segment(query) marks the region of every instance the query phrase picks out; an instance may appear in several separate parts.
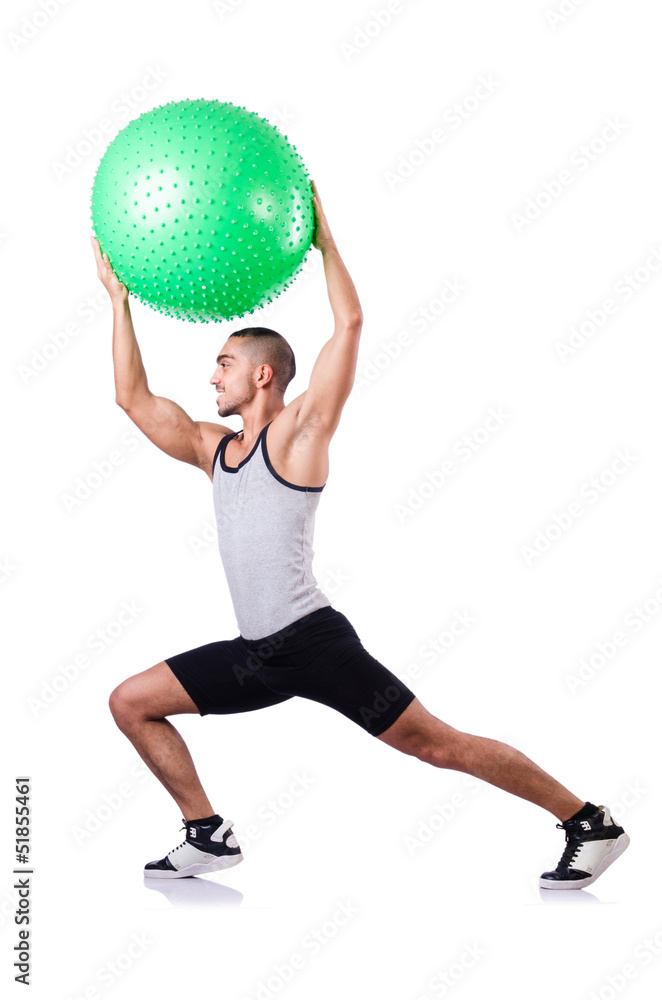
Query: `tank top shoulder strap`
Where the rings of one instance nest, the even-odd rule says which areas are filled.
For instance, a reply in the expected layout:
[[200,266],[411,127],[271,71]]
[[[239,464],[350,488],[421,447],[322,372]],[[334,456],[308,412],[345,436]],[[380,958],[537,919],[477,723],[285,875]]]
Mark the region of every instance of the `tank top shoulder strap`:
[[212,464],[212,473],[213,471],[217,460],[220,454],[225,452],[225,449],[229,440],[233,437],[237,436],[241,431],[231,433],[227,434],[222,437],[219,442],[215,452]]

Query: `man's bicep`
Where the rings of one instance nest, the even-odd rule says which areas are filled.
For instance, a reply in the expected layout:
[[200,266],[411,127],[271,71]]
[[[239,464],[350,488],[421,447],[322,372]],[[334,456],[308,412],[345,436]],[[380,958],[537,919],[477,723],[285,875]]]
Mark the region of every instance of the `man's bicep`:
[[169,456],[196,466],[204,468],[206,463],[205,443],[200,427],[179,404],[165,397],[156,396],[151,394],[125,408],[126,413],[152,443]]
[[323,346],[313,368],[308,388],[299,413],[299,421],[313,420],[334,430],[340,418],[343,407],[354,385],[361,329],[361,323],[357,322],[336,330],[333,335]]

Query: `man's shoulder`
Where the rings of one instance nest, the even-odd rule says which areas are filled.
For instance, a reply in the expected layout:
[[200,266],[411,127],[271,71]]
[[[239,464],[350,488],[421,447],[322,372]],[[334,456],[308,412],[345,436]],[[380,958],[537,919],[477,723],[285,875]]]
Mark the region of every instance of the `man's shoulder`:
[[202,437],[205,438],[215,438],[219,439],[228,434],[234,433],[233,429],[224,425],[210,422],[198,421]]
[[205,460],[205,465],[208,465],[210,469],[215,455],[220,442],[226,435],[234,433],[233,429],[223,425],[210,422],[199,421],[198,424],[203,443],[203,449]]

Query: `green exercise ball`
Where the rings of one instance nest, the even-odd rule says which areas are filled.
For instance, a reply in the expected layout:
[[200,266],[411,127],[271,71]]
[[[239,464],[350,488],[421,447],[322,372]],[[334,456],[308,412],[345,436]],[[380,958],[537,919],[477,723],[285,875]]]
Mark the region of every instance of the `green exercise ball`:
[[94,177],[91,206],[93,230],[119,279],[145,304],[170,316],[191,321],[214,322],[241,316],[273,301],[300,269],[312,241],[315,219],[310,178],[299,153],[271,123],[242,107],[213,100],[183,100],[154,108],[128,123],[107,146]]

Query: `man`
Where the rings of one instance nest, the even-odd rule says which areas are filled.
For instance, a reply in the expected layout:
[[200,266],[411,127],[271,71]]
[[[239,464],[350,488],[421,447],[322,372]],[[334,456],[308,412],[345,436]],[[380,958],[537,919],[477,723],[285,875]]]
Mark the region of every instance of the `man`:
[[192,420],[176,403],[151,393],[134,332],[126,289],[92,237],[99,277],[111,296],[114,317],[113,354],[117,402],[157,448],[204,471],[212,483],[220,551],[241,635],[177,654],[125,680],[111,692],[110,707],[116,723],[180,807],[187,839],[162,859],[146,864],[147,877],[178,878],[224,869],[243,860],[230,820],[218,816],[202,787],[188,749],[168,717],[182,713],[219,714],[256,710],[299,695],[331,706],[387,745],[435,766],[468,773],[551,811],[565,832],[566,846],[556,870],[543,873],[539,885],[553,889],[581,888],[592,883],[628,846],[629,837],[611,818],[609,808],[581,800],[517,750],[505,744],[459,731],[429,713],[406,685],[365,650],[353,626],[320,589],[311,571],[314,515],[328,476],[328,448],[354,381],[363,316],[356,290],[339,254],[313,181],[314,245],[322,254],[335,330],[315,361],[307,390],[286,405],[283,396],[296,370],[291,346],[279,333],[260,327],[235,331],[221,348],[211,380],[220,416],[241,415],[244,427],[238,433],[221,424]]

